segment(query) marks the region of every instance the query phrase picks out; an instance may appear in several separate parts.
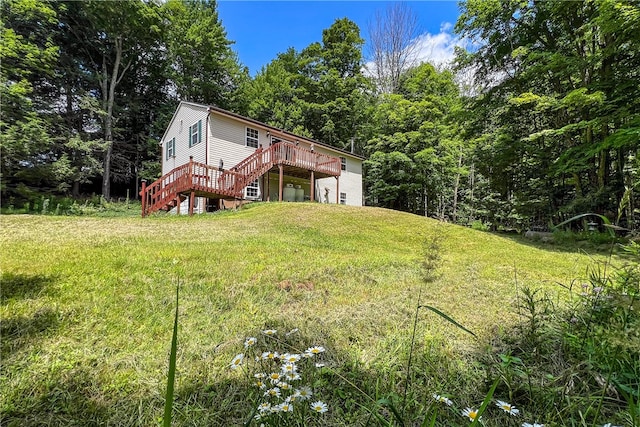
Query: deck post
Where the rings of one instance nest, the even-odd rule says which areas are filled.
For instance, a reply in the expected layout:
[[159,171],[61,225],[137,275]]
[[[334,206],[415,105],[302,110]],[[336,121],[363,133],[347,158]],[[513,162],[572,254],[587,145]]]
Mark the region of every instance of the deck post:
[[193,216],[194,211],[195,193],[196,192],[192,191],[190,192],[189,203],[189,216]]
[[176,202],[176,214],[179,215],[180,215],[180,211],[181,207],[180,208],[181,203],[180,198],[180,194],[176,195],[175,204]]
[[312,169],[310,172],[310,201],[313,202],[315,201],[315,179],[314,172]]
[[282,202],[283,200],[283,165],[281,164],[278,165],[279,169],[279,202]]
[[336,176],[336,204],[339,204],[339,199],[340,195],[339,190],[339,176]]
[[141,189],[140,193],[141,199],[141,203],[142,217],[144,218],[146,215],[147,202],[146,187],[146,181],[144,178],[141,182]]

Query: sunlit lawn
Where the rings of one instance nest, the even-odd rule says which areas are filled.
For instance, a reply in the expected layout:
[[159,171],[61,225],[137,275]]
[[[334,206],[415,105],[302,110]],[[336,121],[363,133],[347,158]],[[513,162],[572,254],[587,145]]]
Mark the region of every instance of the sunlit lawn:
[[[438,341],[438,351],[460,359],[514,319],[517,288],[543,287],[559,298],[567,296],[558,284],[583,276],[587,265],[595,256],[486,233],[394,211],[331,205],[270,203],[254,205],[239,211],[191,217],[105,218],[33,216],[0,216],[2,287],[2,364],[0,381],[2,425],[154,425],[161,418],[177,282],[181,287],[176,419],[180,425],[237,425],[250,415],[251,402],[245,401],[242,380],[227,367],[246,337],[268,326],[284,330],[299,327],[302,341],[324,345],[333,367],[349,366],[349,373],[359,372],[371,379],[392,382],[405,362],[419,293],[423,303],[440,309],[480,336],[476,340],[428,311],[420,312],[418,334],[422,352],[432,339]],[[348,397],[326,396],[328,402],[353,400],[355,406],[344,405],[326,413],[326,423],[352,425],[364,422],[358,405],[367,403],[345,382],[343,391]],[[424,285],[420,267],[424,243],[438,236],[441,259],[437,281]],[[319,384],[319,394],[331,395],[335,378]],[[431,385],[427,379],[417,386],[428,390]]]

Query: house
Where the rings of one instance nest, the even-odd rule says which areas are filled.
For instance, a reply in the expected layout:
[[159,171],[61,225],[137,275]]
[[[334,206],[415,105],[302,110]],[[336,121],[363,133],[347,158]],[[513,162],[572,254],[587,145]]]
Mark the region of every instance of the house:
[[162,177],[150,184],[142,183],[143,216],[159,210],[171,210],[177,213],[200,213],[217,210],[226,204],[247,201],[312,201],[362,206],[362,157],[322,143],[216,107],[182,101],[179,105],[162,137]]

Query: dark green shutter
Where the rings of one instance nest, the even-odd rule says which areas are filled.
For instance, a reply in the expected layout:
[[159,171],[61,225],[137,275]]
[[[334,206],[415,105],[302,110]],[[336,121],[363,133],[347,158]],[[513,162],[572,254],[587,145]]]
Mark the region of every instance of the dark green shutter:
[[202,140],[202,120],[199,120],[198,123],[198,142],[199,144]]

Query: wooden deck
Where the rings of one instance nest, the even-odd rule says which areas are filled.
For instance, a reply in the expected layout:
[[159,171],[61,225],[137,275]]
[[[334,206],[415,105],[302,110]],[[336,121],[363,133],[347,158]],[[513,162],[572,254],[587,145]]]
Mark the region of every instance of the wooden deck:
[[320,178],[339,177],[341,172],[340,158],[319,153],[290,143],[279,142],[266,149],[259,148],[251,155],[230,169],[226,170],[193,161],[177,167],[149,185],[143,182],[140,194],[142,198],[142,217],[160,210],[167,210],[178,205],[186,196],[190,196],[190,213],[193,213],[193,198],[197,196],[201,197],[227,199],[242,199],[244,189],[252,182],[269,171],[277,169],[282,177],[283,174],[302,177],[310,176],[311,181]]

